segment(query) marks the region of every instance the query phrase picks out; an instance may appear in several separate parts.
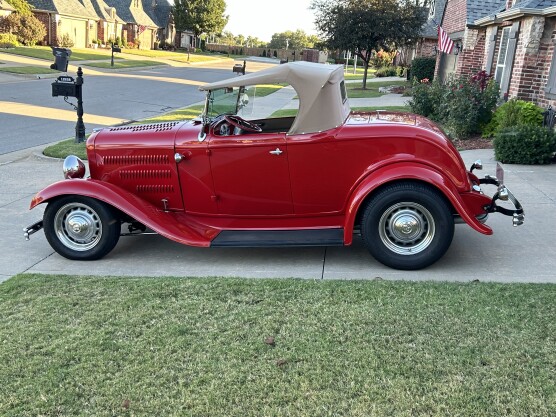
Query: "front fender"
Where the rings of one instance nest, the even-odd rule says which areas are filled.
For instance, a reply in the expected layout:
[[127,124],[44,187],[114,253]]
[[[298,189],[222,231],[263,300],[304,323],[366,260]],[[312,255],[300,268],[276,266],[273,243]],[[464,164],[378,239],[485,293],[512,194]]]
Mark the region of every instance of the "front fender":
[[366,197],[379,187],[385,184],[396,181],[405,180],[410,180],[428,183],[442,192],[465,222],[475,230],[486,235],[490,235],[493,233],[491,228],[478,221],[467,206],[464,200],[452,182],[439,172],[428,166],[407,162],[389,165],[381,168],[371,173],[362,181],[359,184],[352,193],[348,202],[345,219],[344,232],[344,242],[347,246],[352,243],[353,230],[357,214]]
[[163,236],[180,243],[194,246],[209,247],[212,239],[218,235],[219,230],[199,223],[193,220],[183,212],[161,211],[150,203],[112,184],[91,179],[85,180],[74,179],[60,181],[49,186],[36,194],[31,201],[30,209],[59,196],[68,195],[78,195],[97,199],[114,207]]

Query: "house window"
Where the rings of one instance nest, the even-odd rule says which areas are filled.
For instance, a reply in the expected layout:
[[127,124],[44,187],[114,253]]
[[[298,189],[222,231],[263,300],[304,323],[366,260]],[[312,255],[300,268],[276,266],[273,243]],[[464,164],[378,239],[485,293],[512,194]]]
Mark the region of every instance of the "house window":
[[505,27],[502,32],[500,46],[497,61],[495,73],[495,79],[500,85],[506,66],[507,55],[510,27]]
[[556,44],[555,46],[551,63],[550,71],[546,87],[545,88],[546,95],[550,98],[556,98]]

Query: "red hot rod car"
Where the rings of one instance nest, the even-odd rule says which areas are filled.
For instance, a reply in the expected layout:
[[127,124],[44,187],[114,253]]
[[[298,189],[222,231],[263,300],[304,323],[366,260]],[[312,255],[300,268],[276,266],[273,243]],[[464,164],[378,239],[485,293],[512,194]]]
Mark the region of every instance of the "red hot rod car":
[[[117,243],[125,222],[130,233],[143,233],[147,228],[175,241],[192,246],[274,246],[351,245],[354,233],[359,233],[372,255],[380,262],[397,269],[419,269],[434,263],[446,252],[452,241],[455,223],[465,223],[482,234],[492,234],[491,228],[484,224],[489,213],[498,212],[512,216],[514,226],[524,221],[523,209],[509,190],[495,177],[478,178],[471,172],[482,167],[478,161],[467,171],[457,150],[437,126],[425,118],[412,114],[385,112],[352,112],[348,104],[342,67],[295,62],[200,87],[207,92],[205,108],[200,118],[190,121],[113,127],[96,130],[87,141],[90,177],[85,179],[85,166],[77,157],[69,156],[64,163],[65,180],[53,184],[38,193],[31,202],[31,209],[42,203],[48,203],[42,220],[25,229],[25,237],[43,228],[50,245],[65,258],[80,260],[98,259],[109,253]],[[265,113],[275,94],[264,96],[256,91],[258,86],[278,83],[298,95],[299,105],[296,117],[270,117]],[[493,198],[484,194],[480,186],[485,183],[498,186]],[[510,200],[515,208],[503,208],[495,203],[499,200]]]

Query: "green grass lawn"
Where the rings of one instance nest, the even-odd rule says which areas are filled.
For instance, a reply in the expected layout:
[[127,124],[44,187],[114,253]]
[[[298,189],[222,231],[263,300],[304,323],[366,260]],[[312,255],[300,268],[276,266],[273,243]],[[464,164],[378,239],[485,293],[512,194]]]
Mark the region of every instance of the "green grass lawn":
[[154,58],[162,58],[180,62],[200,62],[227,59],[227,56],[219,54],[191,53],[189,55],[184,51],[178,51],[152,50],[126,49],[121,51],[128,54],[130,54]]
[[24,66],[20,67],[8,67],[0,68],[0,72],[4,72],[18,74],[41,74],[58,73],[61,71],[54,70],[46,67],[28,66]]
[[362,87],[362,83],[346,83],[347,93],[349,98],[370,98],[379,97],[384,94],[378,91],[380,87],[393,86],[410,86],[410,83],[406,81],[379,81],[377,82],[367,82],[367,89],[363,90]]
[[556,285],[492,284],[478,283],[460,284],[371,281],[314,281],[292,280],[82,277],[21,275],[0,284],[0,413],[3,417],[36,416],[288,416],[551,416],[556,408]]
[[[2,49],[1,52],[25,56],[35,58],[45,59],[51,61],[55,60],[54,59],[51,47],[36,46],[34,47],[19,47],[7,49]],[[111,53],[107,50],[79,49],[70,48],[72,51],[70,58],[69,56],[70,61],[91,60],[97,60],[110,59]]]
[[107,62],[91,62],[86,64],[87,66],[92,67],[112,69],[117,69],[139,67],[147,67],[152,66],[165,65],[165,64],[157,61],[145,60],[126,60],[125,59],[114,62],[114,66],[111,65],[111,62],[105,61]]
[[[49,146],[44,149],[43,154],[50,157],[63,159],[70,155],[74,155],[84,160],[87,160],[86,146],[86,142],[76,143],[75,138],[71,138],[59,142],[53,145]],[[87,139],[90,135],[86,135]]]

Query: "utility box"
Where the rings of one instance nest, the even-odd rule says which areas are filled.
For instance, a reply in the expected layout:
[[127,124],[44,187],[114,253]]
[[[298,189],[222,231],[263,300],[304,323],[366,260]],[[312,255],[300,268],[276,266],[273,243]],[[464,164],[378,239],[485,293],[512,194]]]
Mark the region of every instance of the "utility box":
[[68,62],[69,64],[69,58],[71,55],[71,49],[67,48],[56,47],[52,47],[52,52],[55,58],[55,62],[49,68],[64,72],[67,72]]

